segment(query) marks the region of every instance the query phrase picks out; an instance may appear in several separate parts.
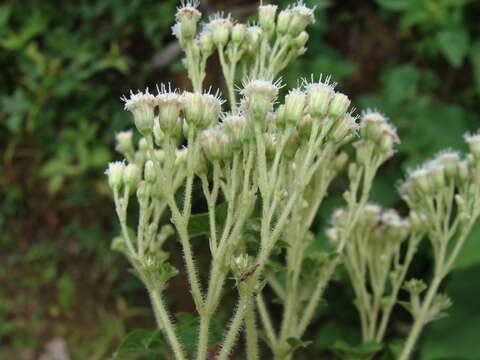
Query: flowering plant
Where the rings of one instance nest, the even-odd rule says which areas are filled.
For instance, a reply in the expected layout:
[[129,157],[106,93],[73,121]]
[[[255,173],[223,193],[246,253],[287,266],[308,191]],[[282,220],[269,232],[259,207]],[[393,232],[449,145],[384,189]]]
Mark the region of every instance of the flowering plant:
[[[410,174],[399,190],[410,208],[408,219],[403,219],[393,210],[383,210],[367,201],[378,168],[394,154],[394,147],[399,141],[395,128],[377,111],[368,110],[354,116],[348,96],[336,91],[329,78],[301,82],[299,88],[290,90],[280,104],[279,90],[282,86],[278,76],[291,60],[304,53],[308,35],[306,29],[314,20],[314,11],[300,2],[278,12],[276,5],[261,5],[258,10],[258,26],[235,23],[230,16],[215,15],[198,30],[201,15],[196,3],[186,3],[178,9],[173,31],[185,53],[185,62],[193,91],[180,91],[165,85],[159,86],[155,95],[148,91],[133,93],[123,99],[141,137],[136,148],[133,144],[131,130],[117,134],[117,150],[125,156],[124,161],[109,163],[107,173],[121,227],[121,235],[114,239],[112,246],[126,255],[133,270],[147,288],[157,323],[169,346],[163,350],[166,357],[182,360],[194,357],[199,360],[229,358],[242,330],[245,335],[245,358],[254,360],[259,358],[259,329],[265,334],[263,343],[277,360],[292,359],[295,351],[308,344],[301,340],[338,265],[345,265],[352,284],[364,342],[381,344],[401,287],[410,293],[410,302],[399,302],[412,313],[414,323],[398,358],[407,360],[422,330],[427,323],[441,316],[450,303],[447,297],[438,293],[440,283],[450,271],[466,237],[480,213],[480,135],[467,136],[471,152],[463,161],[456,152],[446,152]],[[174,234],[183,249],[185,270],[200,323],[195,351],[188,351],[181,342],[165,301],[169,280],[179,272],[170,263],[163,245]],[[314,238],[310,228],[334,178],[340,174],[349,180],[349,185],[344,194],[345,206],[334,213],[328,235],[332,246],[328,252],[313,252],[308,249]],[[190,239],[199,235],[192,226],[197,215],[192,212],[193,193],[196,182],[200,187],[208,212],[208,227],[200,234],[208,237],[211,258],[209,271],[199,271]],[[212,321],[221,304],[225,287],[233,274],[238,301],[219,346],[210,347]],[[430,285],[415,279],[405,280],[420,241],[425,238],[430,239],[435,255],[435,275]],[[228,92],[228,107],[219,92],[203,90],[207,59],[217,52]],[[262,291],[266,285],[274,291],[283,309],[281,320],[273,319]],[[127,213],[133,199],[139,204],[135,227],[128,223]],[[164,213],[170,213],[171,223],[160,225]],[[347,152],[352,141],[354,156],[350,158]]]

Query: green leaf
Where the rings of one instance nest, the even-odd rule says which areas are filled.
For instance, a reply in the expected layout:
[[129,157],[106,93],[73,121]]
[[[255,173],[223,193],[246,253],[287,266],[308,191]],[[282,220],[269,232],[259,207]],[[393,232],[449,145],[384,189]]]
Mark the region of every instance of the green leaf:
[[351,346],[343,341],[339,341],[335,343],[334,348],[334,352],[341,356],[342,359],[351,360],[368,360],[373,359],[374,355],[382,349],[384,345],[374,342],[365,342],[360,345],[356,346]]
[[313,341],[303,341],[297,338],[291,337],[287,339],[287,341],[290,346],[288,353],[292,353],[296,350],[300,348],[304,348],[313,343],[311,342]]
[[452,28],[446,29],[442,31],[437,34],[437,40],[441,51],[448,61],[452,66],[457,68],[461,66],[465,57],[467,54],[469,46],[469,34],[467,30],[461,26],[457,28]]
[[[194,237],[202,235],[210,234],[209,213],[202,213],[191,216],[188,227],[190,237]],[[219,205],[215,209],[215,214],[217,226],[221,226],[226,220],[228,204],[224,203]]]
[[184,313],[180,312],[181,313],[176,314],[177,322],[178,320],[177,327],[181,343],[188,349],[194,349],[196,345],[198,340],[199,324],[199,318],[192,315],[188,313]]
[[126,336],[118,348],[115,354],[118,359],[130,356],[149,356],[157,355],[156,359],[160,360],[165,359],[162,355],[166,346],[165,340],[160,330],[153,331],[145,330],[135,330]]
[[480,40],[477,40],[472,46],[470,50],[470,62],[471,60],[473,70],[476,88],[476,92],[480,94]]

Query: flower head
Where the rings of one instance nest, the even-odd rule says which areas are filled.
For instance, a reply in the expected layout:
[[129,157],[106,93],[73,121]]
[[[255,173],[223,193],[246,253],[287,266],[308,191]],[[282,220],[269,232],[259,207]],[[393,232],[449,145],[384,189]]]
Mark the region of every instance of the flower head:
[[124,96],[122,99],[125,103],[124,108],[132,113],[134,117],[134,121],[136,126],[138,130],[142,135],[146,135],[151,133],[153,124],[154,113],[154,109],[156,105],[156,100],[154,95],[150,94],[148,88],[143,92],[138,91],[137,93],[130,92],[130,97],[128,98]]

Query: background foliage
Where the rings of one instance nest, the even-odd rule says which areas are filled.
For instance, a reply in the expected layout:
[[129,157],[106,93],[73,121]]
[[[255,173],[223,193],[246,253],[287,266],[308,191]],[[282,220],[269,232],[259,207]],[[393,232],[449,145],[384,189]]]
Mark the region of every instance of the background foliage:
[[[118,231],[103,175],[106,162],[114,158],[113,134],[130,126],[129,114],[123,111],[119,97],[129,90],[168,81],[179,87],[189,86],[179,60],[179,50],[170,33],[176,0],[81,0],[77,1],[43,0],[5,0],[0,6],[0,150],[0,359],[53,359],[50,354],[55,350],[74,359],[104,359],[109,357],[127,333],[137,329],[153,329],[154,324],[145,293],[138,281],[126,271],[126,263],[109,249],[110,238]],[[317,5],[317,23],[312,27],[308,53],[284,73],[285,81],[294,87],[298,76],[331,74],[341,91],[351,95],[358,108],[375,107],[390,116],[403,140],[396,157],[384,166],[375,185],[374,200],[385,206],[404,207],[393,189],[405,170],[445,147],[463,149],[462,134],[479,128],[480,60],[480,0],[416,0],[336,1],[310,0],[308,5]],[[479,359],[480,310],[478,306],[478,277],[480,273],[480,229],[478,225],[460,259],[456,271],[444,286],[456,303],[448,317],[430,327],[420,343],[417,359]],[[351,301],[351,291],[338,273],[339,281],[327,291],[327,298],[336,298],[335,302],[321,308],[308,336],[313,342],[304,352],[331,356],[348,353],[355,359],[368,349],[351,349],[358,341],[358,323]],[[171,284],[171,303],[178,312],[182,339],[192,339],[196,325],[191,303],[180,295],[185,291],[184,278],[178,276]],[[235,17],[248,17],[257,3],[253,0],[211,1],[202,2],[202,10],[206,13],[222,10],[232,11]],[[400,310],[390,329],[391,349],[406,330],[410,318]],[[317,222],[318,246],[326,242],[322,230],[328,216],[340,200],[334,196],[324,207]],[[430,253],[423,251],[411,276],[430,276]],[[152,332],[152,348],[146,352],[153,358],[161,338]],[[214,73],[207,81],[217,87],[223,84]],[[337,185],[339,194],[343,185],[340,178]],[[204,246],[199,239],[194,246]],[[139,355],[138,348],[130,355]]]

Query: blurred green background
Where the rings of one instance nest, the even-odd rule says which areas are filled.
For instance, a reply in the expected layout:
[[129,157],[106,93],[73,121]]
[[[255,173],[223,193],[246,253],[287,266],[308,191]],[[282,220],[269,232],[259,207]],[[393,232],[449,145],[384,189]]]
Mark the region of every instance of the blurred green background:
[[[120,96],[130,90],[169,81],[183,89],[189,85],[181,63],[179,48],[170,32],[177,0],[4,0],[0,8],[0,358],[29,360],[108,359],[126,334],[135,329],[152,329],[154,324],[146,295],[140,283],[128,273],[125,259],[109,249],[110,239],[116,234],[117,224],[103,172],[107,162],[118,157],[113,153],[115,132],[131,127],[130,115],[123,111]],[[402,141],[395,158],[383,167],[375,184],[373,199],[383,205],[406,210],[394,189],[405,170],[446,147],[464,150],[462,133],[480,128],[480,1],[472,0],[309,0],[307,4],[317,6],[317,23],[311,28],[308,54],[294,62],[283,75],[288,85],[295,86],[299,76],[331,74],[341,91],[350,95],[357,109],[376,108],[388,115],[397,127]],[[456,269],[443,286],[455,302],[449,317],[430,326],[421,341],[415,360],[480,359],[480,230],[478,226],[462,254]],[[307,337],[314,342],[305,353],[332,356],[336,339],[355,345],[358,341],[358,322],[347,282],[335,282],[326,295],[336,300],[321,310]],[[202,12],[231,11],[236,18],[248,20],[258,3],[252,0],[204,0],[201,5]],[[186,290],[183,277],[172,280],[170,302],[176,311],[192,312],[192,304],[181,296]],[[400,310],[392,321],[389,338],[393,343],[407,331],[410,318]],[[426,245],[410,275],[429,278],[431,259]],[[338,204],[338,196],[324,205],[317,222],[319,242],[324,240],[322,229],[332,208]],[[192,319],[183,315],[184,335],[188,337]],[[222,87],[218,74],[210,74],[206,82]],[[333,193],[340,193],[343,185],[341,178]],[[174,256],[173,262],[181,263],[180,256]]]

